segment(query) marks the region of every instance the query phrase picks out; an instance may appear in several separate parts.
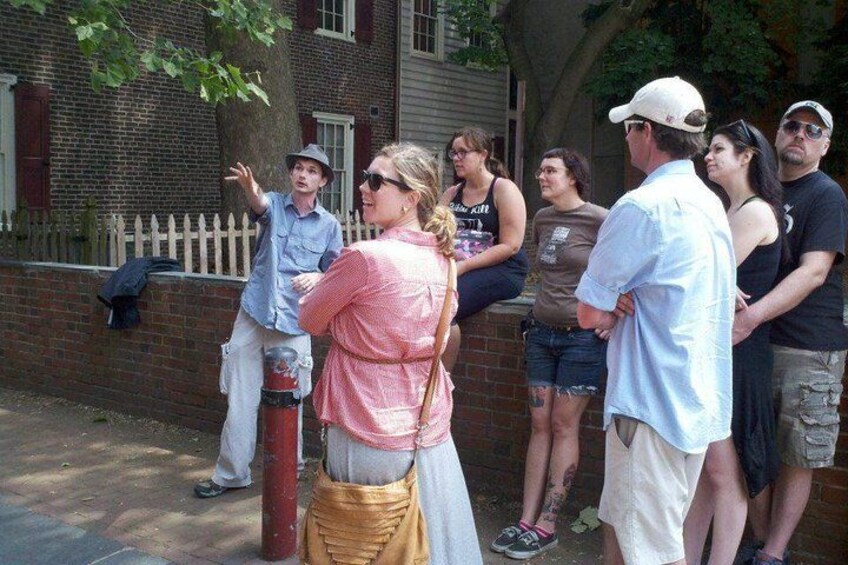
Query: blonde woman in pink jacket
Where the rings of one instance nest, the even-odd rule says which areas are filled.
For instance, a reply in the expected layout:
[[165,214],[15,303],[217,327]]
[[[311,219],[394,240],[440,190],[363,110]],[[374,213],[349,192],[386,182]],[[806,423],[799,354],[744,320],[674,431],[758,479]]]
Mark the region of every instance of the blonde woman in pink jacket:
[[[317,417],[327,428],[326,471],[333,480],[370,485],[388,484],[404,477],[413,462],[417,424],[434,350],[436,330],[448,286],[449,263],[453,255],[455,224],[451,211],[438,204],[439,168],[433,155],[421,148],[407,144],[385,146],[370,164],[361,187],[364,219],[386,230],[375,240],[359,242],[347,247],[311,293],[301,300],[299,321],[302,328],[314,335],[330,334],[334,338],[320,379],[312,395]],[[470,502],[450,428],[453,383],[441,364],[430,413],[430,424],[423,433],[416,461],[422,511],[426,519],[432,565],[482,563]],[[451,316],[457,310],[454,292]]]

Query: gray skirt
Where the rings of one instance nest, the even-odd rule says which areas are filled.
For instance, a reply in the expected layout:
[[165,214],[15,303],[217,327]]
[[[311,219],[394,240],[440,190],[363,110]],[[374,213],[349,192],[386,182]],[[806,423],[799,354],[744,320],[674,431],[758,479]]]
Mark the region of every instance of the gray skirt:
[[[417,470],[421,508],[426,520],[432,565],[466,565],[483,564],[473,515],[466,485],[453,440],[449,440],[439,445],[418,450]],[[330,426],[328,430],[326,464],[327,473],[335,481],[378,486],[393,482],[405,476],[411,466],[413,458],[413,451],[390,451],[377,449],[358,442],[337,426]]]

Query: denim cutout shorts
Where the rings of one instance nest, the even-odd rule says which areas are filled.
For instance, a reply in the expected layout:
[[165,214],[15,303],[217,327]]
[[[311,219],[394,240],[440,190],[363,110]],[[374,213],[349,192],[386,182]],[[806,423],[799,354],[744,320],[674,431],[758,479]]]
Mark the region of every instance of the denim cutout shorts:
[[576,328],[568,330],[560,330],[537,322],[526,334],[525,350],[526,370],[528,386],[554,387],[559,394],[594,395],[602,391],[602,380],[606,370],[606,356],[607,342],[597,337],[593,331]]

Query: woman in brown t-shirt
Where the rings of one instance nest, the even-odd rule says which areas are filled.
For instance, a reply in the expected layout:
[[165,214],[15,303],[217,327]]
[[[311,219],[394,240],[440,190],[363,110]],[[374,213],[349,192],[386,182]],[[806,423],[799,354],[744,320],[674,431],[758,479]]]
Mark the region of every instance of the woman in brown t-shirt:
[[491,549],[517,559],[531,558],[557,545],[556,520],[576,473],[579,455],[578,432],[581,417],[591,397],[601,392],[601,379],[606,370],[606,337],[579,327],[576,316],[577,302],[574,292],[588,262],[589,255],[596,242],[598,231],[608,211],[585,200],[589,185],[589,172],[585,157],[564,147],[546,151],[536,174],[543,198],[552,204],[536,213],[533,226],[533,239],[537,246],[536,266],[542,277],[534,306],[525,321],[525,353],[532,425],[526,460],[522,516],[517,524],[506,527],[491,545]]

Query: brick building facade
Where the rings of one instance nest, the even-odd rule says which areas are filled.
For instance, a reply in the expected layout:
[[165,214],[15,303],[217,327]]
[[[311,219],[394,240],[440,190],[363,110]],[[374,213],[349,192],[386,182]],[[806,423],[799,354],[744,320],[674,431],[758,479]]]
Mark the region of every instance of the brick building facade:
[[[139,80],[115,90],[92,91],[89,76],[89,62],[82,56],[66,17],[71,2],[52,3],[44,16],[0,2],[0,149],[0,209],[12,210],[19,204],[16,187],[23,177],[42,174],[44,179],[26,197],[31,207],[80,211],[90,195],[96,198],[99,213],[153,214],[215,213],[220,207],[219,153],[214,109],[167,76],[143,73]],[[346,0],[340,13],[330,15],[313,1],[287,0],[277,3],[295,24],[290,36],[292,69],[304,139],[327,144],[333,166],[341,173],[339,185],[325,195],[327,205],[348,209],[356,205],[354,171],[365,167],[374,151],[395,137],[396,7],[390,0]],[[205,50],[203,13],[188,3],[136,4],[125,13],[133,29],[143,37],[164,36],[190,48]],[[15,175],[15,145],[20,156],[26,155],[38,169]],[[26,124],[27,138],[15,133],[15,122]],[[328,29],[340,21],[346,27],[340,34]]]
[[[294,28],[291,38],[292,67],[295,74],[297,102],[304,142],[319,142],[326,149],[338,179],[331,188],[321,190],[322,204],[329,209],[346,212],[361,207],[361,198],[357,188],[361,180],[359,172],[367,168],[374,153],[396,138],[397,56],[397,3],[392,0],[346,0],[334,3],[311,0],[285,0],[283,10],[293,18]],[[323,7],[330,4],[341,12],[333,12]]]
[[[180,84],[163,76],[144,75],[137,81],[118,90],[92,91],[88,64],[77,47],[76,38],[67,23],[68,2],[53,3],[42,17],[27,9],[16,9],[4,1],[0,7],[0,73],[17,78],[11,96],[18,98],[29,83],[46,87],[23,104],[18,102],[13,122],[47,133],[46,147],[33,147],[39,141],[17,139],[18,153],[31,155],[44,148],[49,182],[47,204],[51,209],[81,210],[90,194],[96,197],[101,212],[142,213],[169,211],[201,212],[219,206],[217,144],[214,110],[184,90]],[[154,11],[148,7],[132,9],[127,15],[140,34],[159,32],[193,48],[203,48],[203,24],[201,15],[187,4],[165,3]],[[29,195],[30,204],[38,207],[39,197]],[[11,127],[8,117],[2,127]]]

